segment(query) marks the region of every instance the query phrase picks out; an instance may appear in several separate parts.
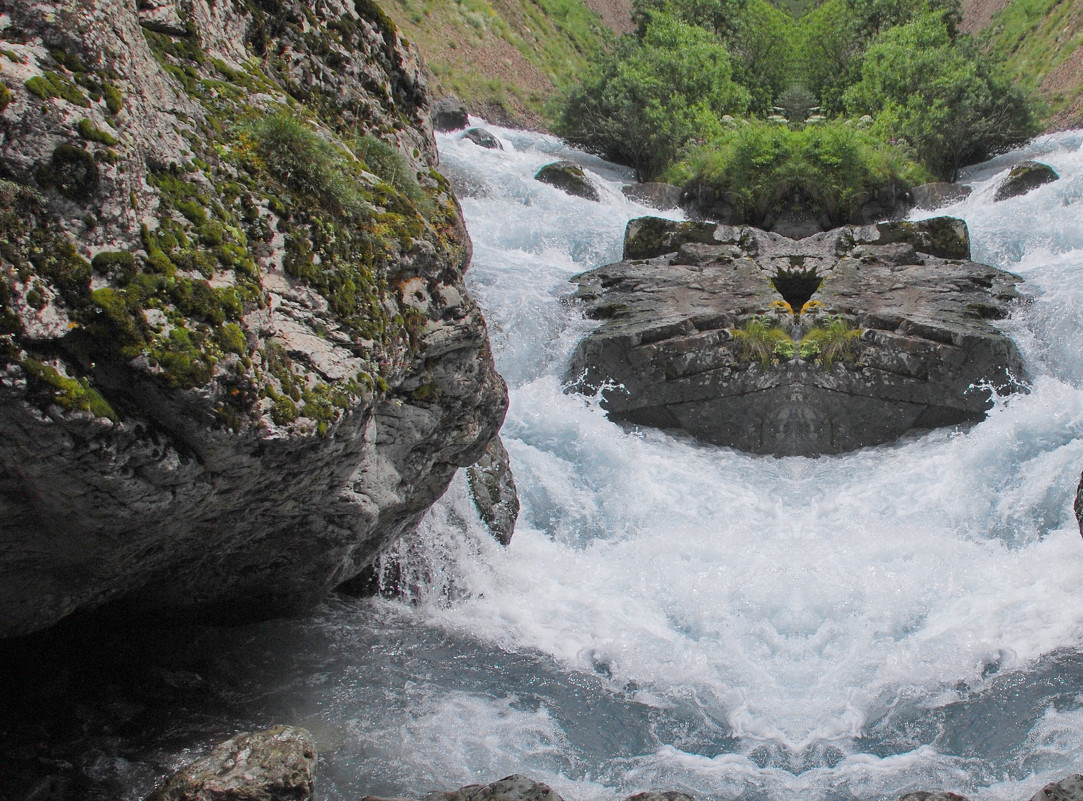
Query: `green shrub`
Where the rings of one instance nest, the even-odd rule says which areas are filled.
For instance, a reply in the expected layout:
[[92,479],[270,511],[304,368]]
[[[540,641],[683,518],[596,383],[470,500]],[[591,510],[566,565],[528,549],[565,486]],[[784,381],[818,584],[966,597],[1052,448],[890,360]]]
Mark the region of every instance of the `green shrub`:
[[929,175],[900,151],[847,121],[831,121],[797,130],[766,122],[748,121],[724,132],[708,144],[695,149],[665,173],[665,178],[690,190],[706,189],[732,200],[741,221],[757,224],[797,196],[808,208],[825,213],[835,225],[859,221],[860,207],[868,192],[889,183],[905,187],[926,180]]
[[0,83],[0,112],[6,109],[12,100],[12,96],[11,92],[6,85]]
[[779,327],[770,325],[769,321],[761,315],[748,320],[741,327],[731,330],[737,344],[740,358],[750,361],[757,361],[764,365],[781,360],[790,360],[795,354],[795,344],[787,332]]
[[82,137],[87,140],[101,143],[110,146],[117,144],[117,139],[107,132],[98,128],[88,119],[82,117],[77,124],[77,130]]
[[357,213],[364,207],[347,154],[322,137],[305,123],[283,112],[264,118],[251,126],[249,133],[269,172],[286,186],[312,197],[319,204],[342,212]]
[[675,157],[680,149],[693,138],[708,138],[720,130],[719,118],[724,115],[745,113],[751,100],[748,91],[733,80],[730,57],[726,49],[710,32],[665,13],[649,11],[639,38],[626,37],[618,48],[566,98],[557,123],[558,132],[572,142],[634,168],[640,180],[653,180]]
[[862,332],[840,317],[834,316],[829,318],[824,325],[817,325],[802,338],[798,346],[798,353],[802,359],[814,360],[829,368],[836,361],[849,361],[855,358],[857,348]]

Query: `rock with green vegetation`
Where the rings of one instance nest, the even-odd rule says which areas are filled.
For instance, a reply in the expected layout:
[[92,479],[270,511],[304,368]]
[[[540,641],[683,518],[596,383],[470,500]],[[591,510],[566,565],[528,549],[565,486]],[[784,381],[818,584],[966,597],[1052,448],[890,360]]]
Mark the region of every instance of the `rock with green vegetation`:
[[306,729],[288,726],[279,726],[263,731],[238,734],[214,748],[211,753],[178,771],[148,797],[148,801],[235,801],[242,798],[248,801],[311,801],[314,795],[317,756],[312,736]]
[[539,169],[534,179],[559,189],[570,195],[597,202],[600,198],[597,188],[591,182],[582,168],[572,162],[562,161],[546,165]]
[[994,197],[994,201],[999,202],[1007,199],[1024,195],[1043,185],[1058,180],[1059,176],[1053,168],[1040,162],[1032,161],[1025,161],[1010,170],[1009,175],[998,185]]
[[135,4],[104,0],[49,12],[21,0],[5,9],[3,82],[12,96],[3,117],[0,194],[0,511],[6,546],[0,554],[0,637],[37,631],[72,613],[109,604],[114,613],[223,622],[262,618],[302,610],[360,571],[395,538],[413,528],[459,467],[477,461],[497,431],[506,405],[505,387],[493,367],[484,321],[462,281],[471,248],[450,184],[439,174],[420,60],[375,3],[334,0],[315,7],[264,2]]
[[690,237],[687,223],[650,219],[633,220],[628,228],[654,245],[625,260],[574,277],[586,314],[602,323],[578,344],[567,377],[580,392],[602,392],[602,404],[611,419],[637,425],[682,430],[703,441],[756,453],[814,456],[893,441],[910,430],[970,423],[982,419],[991,405],[990,388],[1008,392],[1024,377],[1019,352],[994,322],[1008,315],[1018,277],[971,261],[964,222],[937,217],[928,221],[847,227],[797,240],[751,228],[699,223]]

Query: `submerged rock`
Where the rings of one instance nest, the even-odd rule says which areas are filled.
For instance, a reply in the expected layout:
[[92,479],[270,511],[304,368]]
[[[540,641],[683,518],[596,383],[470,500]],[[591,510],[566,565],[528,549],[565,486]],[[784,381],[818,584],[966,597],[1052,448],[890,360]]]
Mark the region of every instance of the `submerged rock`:
[[1045,184],[1058,180],[1059,176],[1053,168],[1045,164],[1034,161],[1026,161],[1013,168],[1006,179],[998,186],[993,201],[999,201],[1023,195]]
[[216,747],[210,754],[177,772],[148,797],[148,801],[281,801],[309,801],[313,798],[316,763],[316,751],[311,736],[305,729],[279,725],[269,730],[238,735]]
[[[183,23],[183,36],[145,20],[133,2],[101,0],[45,15],[32,3],[9,3],[4,16],[12,98],[0,121],[0,400],[0,638],[41,630],[73,612],[109,605],[116,614],[228,623],[298,612],[359,572],[395,539],[414,528],[460,467],[475,463],[499,428],[507,393],[492,363],[484,320],[462,281],[471,246],[450,187],[439,174],[422,65],[375,4],[332,1],[315,9],[286,6],[274,21],[253,6],[196,0],[168,5]],[[303,91],[312,114],[285,112]]]
[[952,792],[940,791],[935,792],[925,791],[915,791],[903,795],[899,797],[898,801],[969,801],[963,796]]
[[542,167],[535,175],[535,179],[560,189],[568,194],[597,202],[600,198],[598,191],[586,176],[582,168],[570,162],[564,161],[549,164]]
[[972,187],[948,182],[933,182],[910,188],[910,194],[915,206],[925,210],[933,210],[956,203],[965,199],[972,194]]
[[516,487],[511,469],[509,455],[498,435],[489,444],[479,461],[467,469],[468,482],[473,500],[481,518],[498,542],[507,546],[512,538],[520,507]]
[[604,322],[578,345],[567,376],[581,392],[602,391],[603,405],[612,420],[685,431],[703,441],[757,453],[812,456],[892,441],[908,431],[982,420],[991,403],[986,385],[1006,389],[1022,376],[1022,363],[1014,343],[990,322],[1007,316],[1018,277],[968,260],[969,242],[963,221],[939,218],[918,223],[900,222],[839,229],[797,241],[749,228],[644,219],[629,223],[625,260],[574,277],[588,316]]
[[621,187],[622,193],[628,198],[632,200],[659,210],[668,210],[677,208],[681,202],[683,191],[680,187],[671,184],[655,182],[638,183]]
[[526,776],[515,774],[488,785],[469,785],[452,792],[431,794],[425,801],[563,801],[563,799],[546,784],[535,781]]
[[476,144],[487,149],[491,149],[502,150],[503,148],[499,140],[487,130],[480,128],[471,128],[464,133],[462,137]]

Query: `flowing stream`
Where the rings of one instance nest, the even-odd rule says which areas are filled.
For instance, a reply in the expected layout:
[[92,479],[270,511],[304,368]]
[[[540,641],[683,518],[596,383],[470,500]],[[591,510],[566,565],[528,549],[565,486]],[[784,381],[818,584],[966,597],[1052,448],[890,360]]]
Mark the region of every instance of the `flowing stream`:
[[[892,797],[912,789],[951,790],[987,801],[1025,801],[1044,784],[1083,767],[1083,546],[1071,506],[1083,461],[1083,131],[1043,138],[964,175],[976,190],[968,200],[941,211],[968,220],[976,258],[1021,274],[1026,300],[1004,324],[1025,353],[1031,391],[998,400],[985,421],[968,429],[940,430],[846,455],[813,459],[751,456],[650,430],[632,430],[609,423],[596,401],[563,391],[568,356],[590,324],[570,300],[569,276],[619,258],[625,222],[651,211],[621,196],[628,172],[567,148],[551,137],[493,127],[505,150],[489,151],[451,134],[438,137],[444,168],[455,179],[476,251],[468,279],[487,317],[499,369],[509,384],[511,405],[503,431],[523,505],[511,547],[496,545],[477,519],[460,475],[414,539],[397,547],[411,597],[397,600],[333,599],[308,618],[249,627],[224,658],[245,681],[239,715],[253,722],[291,722],[311,728],[322,751],[318,795],[324,801],[419,794],[522,773],[548,783],[569,801],[614,801],[644,789],[680,789],[703,799],[811,800]],[[569,157],[586,167],[604,195],[600,204],[576,199],[531,179],[538,166]],[[1021,198],[993,204],[991,195],[1009,167],[1028,156],[1050,163],[1063,177]]]

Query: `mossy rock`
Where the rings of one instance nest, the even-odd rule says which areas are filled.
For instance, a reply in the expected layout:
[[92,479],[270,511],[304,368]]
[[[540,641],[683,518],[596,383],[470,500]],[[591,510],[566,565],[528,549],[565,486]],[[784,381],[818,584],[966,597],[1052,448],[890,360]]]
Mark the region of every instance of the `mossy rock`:
[[635,259],[648,259],[669,253],[677,252],[682,245],[690,243],[707,244],[722,244],[715,236],[719,226],[713,222],[695,221],[676,221],[653,217],[642,217],[631,220],[626,227],[623,256],[624,260]]
[[910,244],[919,252],[945,259],[957,259],[961,260],[970,258],[970,243],[968,229],[965,221],[951,217],[939,217],[915,222],[903,221],[880,223],[876,225],[879,237],[875,242],[880,245],[898,243]]
[[1006,179],[999,185],[994,197],[995,202],[1024,195],[1045,184],[1058,180],[1059,176],[1053,168],[1043,163],[1032,161],[1026,161],[1013,168]]
[[570,195],[597,202],[601,199],[598,191],[586,176],[582,168],[570,162],[563,161],[549,164],[542,167],[535,175],[535,179],[559,189]]

